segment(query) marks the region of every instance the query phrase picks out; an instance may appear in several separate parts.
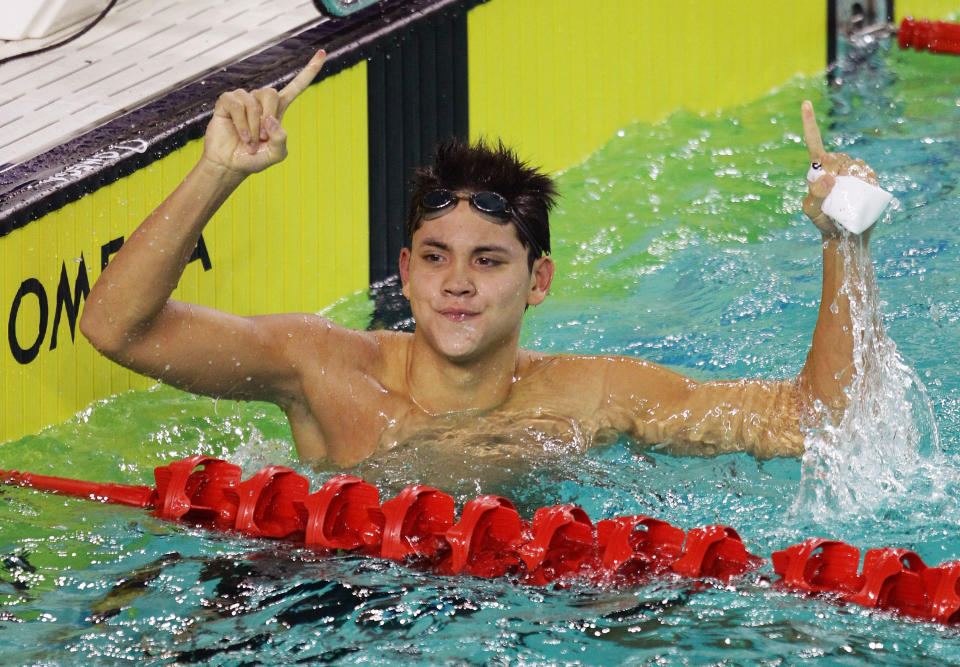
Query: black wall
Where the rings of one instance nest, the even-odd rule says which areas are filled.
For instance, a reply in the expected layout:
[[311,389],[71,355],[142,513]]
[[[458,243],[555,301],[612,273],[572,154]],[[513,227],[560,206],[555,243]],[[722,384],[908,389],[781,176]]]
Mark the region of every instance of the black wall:
[[453,6],[413,22],[386,47],[368,61],[369,174],[370,190],[370,279],[373,284],[397,273],[397,256],[403,244],[403,223],[411,196],[409,184],[415,168],[431,162],[438,141],[453,137],[468,138],[468,121],[467,15],[465,6]]

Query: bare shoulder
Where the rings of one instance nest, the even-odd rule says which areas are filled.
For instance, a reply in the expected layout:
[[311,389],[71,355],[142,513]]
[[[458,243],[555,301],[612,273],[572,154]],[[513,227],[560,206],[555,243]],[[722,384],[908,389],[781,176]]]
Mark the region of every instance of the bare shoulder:
[[388,331],[367,331],[341,326],[320,315],[303,313],[263,316],[263,327],[273,344],[280,348],[284,356],[309,366],[318,363],[329,369],[347,370],[351,368],[367,373],[374,371],[395,355],[407,334]]
[[[525,351],[521,359],[521,380],[528,380],[529,384],[550,387],[553,395],[568,395],[578,400],[594,397],[605,404],[616,405],[627,403],[633,405],[638,402],[682,400],[698,383],[687,377],[658,364],[641,358],[616,355],[581,355],[571,354],[549,355]],[[524,364],[524,355],[528,361]]]
[[681,375],[662,366],[641,358],[617,355],[544,354],[522,349],[521,368],[527,368],[527,375],[541,375],[552,380],[575,380],[593,382],[606,382],[620,377],[632,381],[647,378],[685,378]]

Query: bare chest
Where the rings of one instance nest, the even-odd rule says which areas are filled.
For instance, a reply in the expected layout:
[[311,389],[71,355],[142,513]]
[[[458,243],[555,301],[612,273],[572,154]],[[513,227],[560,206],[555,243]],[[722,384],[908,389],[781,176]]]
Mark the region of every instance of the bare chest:
[[[581,452],[610,437],[610,422],[597,401],[550,380],[547,373],[516,384],[507,400],[502,405],[490,410],[468,410],[442,414],[430,414],[405,391],[388,388],[385,383],[366,376],[343,379],[337,384],[309,394],[310,403],[299,428],[293,414],[289,415],[300,456],[304,458],[326,458],[340,465],[351,465],[372,457],[403,450],[430,452],[459,452],[471,460],[538,453]],[[311,450],[320,453],[311,457]]]

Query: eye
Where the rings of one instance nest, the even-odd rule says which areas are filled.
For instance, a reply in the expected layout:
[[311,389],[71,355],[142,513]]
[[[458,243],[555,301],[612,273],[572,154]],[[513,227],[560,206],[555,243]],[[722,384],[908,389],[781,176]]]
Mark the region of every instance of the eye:
[[486,256],[481,256],[476,259],[476,263],[481,266],[490,267],[494,267],[503,264],[503,262],[499,260]]
[[425,262],[432,263],[438,263],[443,261],[443,257],[437,253],[425,253],[422,257]]

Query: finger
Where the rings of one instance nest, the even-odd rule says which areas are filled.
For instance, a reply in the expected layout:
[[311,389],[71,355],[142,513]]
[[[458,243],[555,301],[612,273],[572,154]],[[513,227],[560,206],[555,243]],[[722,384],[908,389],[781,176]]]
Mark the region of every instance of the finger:
[[326,55],[325,51],[320,49],[307,64],[279,93],[279,105],[277,119],[281,119],[283,114],[292,102],[309,86],[320,71],[324,63]]
[[820,156],[820,161],[824,170],[828,173],[835,174],[846,174],[851,160],[845,153],[825,153]]
[[832,219],[823,212],[820,206],[821,202],[814,200],[809,195],[803,202],[802,208],[804,212],[808,217],[821,232],[833,235],[837,233],[837,229],[835,224]]
[[802,104],[801,113],[805,142],[807,146],[810,158],[812,162],[821,162],[825,152],[812,104],[809,100],[805,100]]
[[877,177],[875,171],[863,160],[858,158],[854,161],[849,170],[850,174],[862,179],[875,185],[877,184]]
[[812,220],[816,220],[822,213],[821,206],[822,202],[811,194],[809,194],[802,200],[802,211]]
[[[247,116],[245,109],[236,92],[224,93],[219,99],[217,105],[220,110],[220,115],[225,115],[230,118],[237,134],[243,143],[249,144],[251,140],[251,136]],[[219,114],[215,109],[215,115]]]
[[251,152],[256,152],[261,132],[260,121],[262,113],[262,109],[260,104],[252,94],[244,90],[237,91],[243,104],[249,129],[250,137],[249,143]]
[[261,108],[261,124],[259,137],[260,141],[268,141],[268,133],[263,123],[267,117],[272,117],[276,118],[279,113],[279,93],[274,89],[268,88],[266,89],[259,89],[253,92],[254,97],[256,98]]

